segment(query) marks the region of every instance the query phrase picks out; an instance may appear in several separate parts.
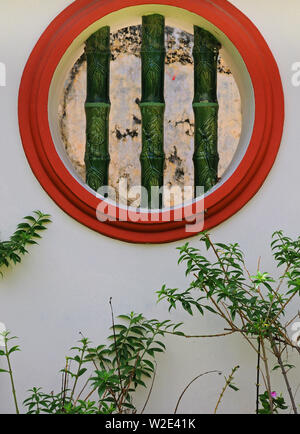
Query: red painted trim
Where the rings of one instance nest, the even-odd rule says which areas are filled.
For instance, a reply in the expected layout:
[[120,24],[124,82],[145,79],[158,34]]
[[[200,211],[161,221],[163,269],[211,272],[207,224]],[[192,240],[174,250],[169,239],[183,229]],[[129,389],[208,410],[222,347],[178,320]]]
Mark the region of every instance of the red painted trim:
[[163,4],[182,8],[204,17],[227,35],[242,56],[251,77],[255,98],[255,120],[252,136],[244,158],[230,178],[222,185],[204,199],[204,207],[207,211],[205,221],[204,229],[209,229],[219,224],[231,216],[244,206],[260,188],[274,163],[281,142],[284,120],[284,97],[280,76],[276,62],[265,40],[251,21],[235,7],[225,0],[83,0],[77,0],[62,12],[49,26],[43,34],[32,52],[24,70],[19,92],[19,125],[24,149],[33,172],[45,190],[60,207],[71,216],[85,225],[105,235],[125,241],[140,243],[164,243],[189,237],[193,234],[185,232],[186,221],[176,222],[172,214],[169,222],[163,222],[164,211],[158,214],[159,222],[99,222],[96,218],[96,208],[101,201],[77,182],[67,170],[57,153],[51,136],[48,119],[48,98],[50,84],[57,66],[65,52],[75,38],[94,22],[106,15],[125,7],[146,4]]

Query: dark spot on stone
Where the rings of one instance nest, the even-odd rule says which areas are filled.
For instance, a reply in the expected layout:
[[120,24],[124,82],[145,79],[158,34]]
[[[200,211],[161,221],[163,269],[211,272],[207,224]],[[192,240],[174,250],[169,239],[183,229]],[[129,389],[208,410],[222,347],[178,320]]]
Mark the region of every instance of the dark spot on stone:
[[176,127],[181,124],[187,123],[191,126],[194,126],[194,124],[190,122],[190,121],[189,119],[185,119],[185,120],[176,121],[175,123],[175,127]]
[[185,134],[189,136],[193,136],[194,132],[194,123],[193,123],[188,119],[184,119],[186,120],[182,120],[175,122],[175,127],[176,127],[181,124],[188,124],[189,127],[190,128],[185,131]]
[[125,139],[125,138],[129,136],[129,137],[134,138],[134,137],[138,137],[138,131],[135,129],[131,130],[127,128],[125,132],[123,133],[116,127],[115,126],[115,130],[112,132],[116,134],[116,138],[119,140]]
[[135,102],[138,106],[139,105],[141,101],[139,100],[141,99],[137,98],[136,97]]
[[165,30],[166,35],[172,35],[174,32],[174,28],[170,27],[171,26],[167,26],[166,25]]
[[133,138],[134,137],[138,137],[138,133],[136,129],[132,130],[126,129],[126,135],[127,135]]
[[182,184],[183,184],[184,180],[184,175],[183,162],[181,158],[178,155],[176,146],[174,146],[174,150],[173,153],[171,153],[167,159],[168,161],[172,163],[176,166],[174,178],[175,183],[174,185],[179,183]]
[[133,116],[133,120],[135,124],[141,124],[142,123],[141,119],[137,118],[134,114]]
[[176,168],[175,172],[175,176],[176,180],[181,181],[182,181],[182,178],[184,178],[184,172],[182,168]]
[[168,158],[168,161],[175,164],[181,164],[182,162],[181,158],[179,157],[177,153],[177,149],[175,145],[174,148],[173,154],[172,152]]
[[231,75],[232,74],[230,69],[222,63],[222,60],[219,56],[218,61],[217,68],[219,73],[223,73],[229,75]]
[[120,131],[116,128],[115,127],[115,131],[117,139],[120,140],[124,137],[123,136]]

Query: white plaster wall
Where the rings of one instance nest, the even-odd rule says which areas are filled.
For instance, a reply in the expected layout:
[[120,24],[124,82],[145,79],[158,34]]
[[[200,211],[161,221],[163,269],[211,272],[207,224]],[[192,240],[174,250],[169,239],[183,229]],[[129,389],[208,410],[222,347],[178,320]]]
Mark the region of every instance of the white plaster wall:
[[[0,0],[0,61],[7,65],[7,86],[0,88],[1,157],[0,162],[0,221],[1,239],[7,238],[22,217],[37,208],[52,214],[53,221],[39,247],[33,247],[21,265],[8,271],[0,282],[0,319],[18,336],[22,351],[13,358],[19,402],[25,398],[26,390],[34,386],[43,386],[48,390],[58,389],[60,382],[57,372],[63,367],[65,354],[78,338],[81,331],[99,345],[108,333],[110,322],[108,299],[112,296],[116,315],[132,311],[143,312],[147,317],[168,318],[167,305],[157,304],[154,292],[164,283],[172,287],[185,287],[184,268],[176,265],[178,243],[152,246],[127,244],[104,237],[82,226],[59,209],[43,190],[32,173],[24,155],[18,130],[17,107],[18,88],[25,63],[39,36],[54,17],[72,1],[68,0]],[[211,231],[213,239],[225,242],[238,241],[247,254],[250,271],[255,271],[258,256],[262,256],[263,269],[275,272],[268,246],[272,231],[281,228],[294,237],[299,234],[300,132],[299,114],[300,88],[294,88],[291,83],[291,64],[299,60],[300,18],[300,1],[294,0],[262,0],[236,0],[231,1],[253,20],[268,42],[278,62],[284,87],[286,102],[286,121],[282,144],[275,166],[258,194],[234,217]],[[255,393],[255,356],[237,336],[212,340],[184,340],[178,337],[167,338],[167,353],[158,358],[158,373],[147,411],[153,413],[172,412],[182,388],[197,374],[212,369],[221,369],[227,374],[236,363],[242,366],[235,380],[241,392],[228,392],[219,412],[253,412]],[[208,376],[201,379],[190,388],[181,404],[180,411],[187,413],[212,412],[224,381],[221,377]],[[219,332],[225,326],[211,317],[204,320],[200,317],[190,318],[180,310],[171,315],[172,321],[185,321],[185,330],[192,334]],[[0,413],[13,412],[8,379],[5,375],[0,375]],[[275,382],[273,388],[279,392],[283,389],[283,385]],[[139,397],[141,404],[145,395],[143,391]],[[197,236],[191,241],[197,244]]]

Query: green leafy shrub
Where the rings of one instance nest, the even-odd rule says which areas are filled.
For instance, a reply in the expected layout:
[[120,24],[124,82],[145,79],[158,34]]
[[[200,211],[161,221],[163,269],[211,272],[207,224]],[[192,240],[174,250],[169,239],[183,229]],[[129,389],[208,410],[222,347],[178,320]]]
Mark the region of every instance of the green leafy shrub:
[[41,238],[40,232],[46,230],[46,225],[51,222],[50,215],[38,211],[36,211],[31,215],[24,217],[24,222],[18,224],[17,229],[8,241],[0,241],[0,272],[2,276],[1,268],[4,266],[9,267],[10,263],[16,264],[21,262],[21,256],[28,253],[27,246],[30,245],[37,244],[37,239]]
[[[70,349],[76,354],[66,357],[66,365],[61,371],[62,376],[61,389],[58,393],[44,393],[41,388],[34,387],[29,391],[30,395],[24,402],[28,414],[87,414],[136,413],[136,408],[134,404],[134,395],[139,386],[146,387],[145,378],[154,381],[155,373],[155,359],[156,353],[165,352],[165,346],[162,340],[167,330],[173,330],[177,327],[168,320],[161,322],[155,319],[147,320],[140,314],[132,313],[128,315],[121,315],[117,318],[123,321],[117,324],[113,323],[112,328],[113,334],[108,337],[109,343],[93,347],[88,339],[83,336],[78,345]],[[8,369],[2,371],[10,374],[16,409],[19,413],[12,373],[10,357],[19,347],[9,348],[10,337],[8,332],[4,332],[5,350],[0,352],[0,356],[5,357],[7,361]],[[152,385],[143,411],[147,403],[152,389]]]
[[[260,414],[271,414],[271,410],[268,393],[267,391],[259,395],[259,400],[262,406],[262,408],[258,410],[259,415]],[[284,410],[288,409],[288,407],[285,403],[285,401],[281,394],[279,397],[277,394],[273,392],[272,394],[273,412],[274,413],[278,414],[278,409]]]
[[[203,254],[201,250],[191,246],[187,243],[179,248],[180,256],[178,262],[186,264],[186,276],[192,276],[192,282],[186,290],[167,288],[165,284],[158,293],[159,300],[165,299],[169,304],[169,309],[175,309],[179,305],[192,316],[195,310],[202,316],[208,313],[223,319],[226,326],[222,332],[211,337],[225,336],[237,333],[250,345],[257,355],[258,360],[257,395],[257,403],[259,402],[259,384],[261,375],[266,389],[271,414],[280,407],[278,402],[272,397],[271,372],[267,350],[270,350],[277,361],[284,380],[294,413],[298,413],[293,392],[288,379],[288,370],[293,367],[283,360],[283,353],[287,348],[300,353],[300,347],[288,337],[287,329],[299,316],[298,311],[291,320],[286,319],[288,307],[293,299],[300,296],[300,237],[294,240],[285,236],[282,231],[278,231],[273,234],[271,248],[277,266],[281,271],[281,276],[276,280],[268,273],[260,269],[259,259],[256,274],[251,275],[246,266],[244,255],[238,244],[213,243],[208,233],[202,233],[200,241],[204,247],[212,252],[212,259]],[[176,333],[185,336],[183,332]],[[259,409],[257,404],[256,411],[258,413]],[[201,335],[197,337],[208,337]]]

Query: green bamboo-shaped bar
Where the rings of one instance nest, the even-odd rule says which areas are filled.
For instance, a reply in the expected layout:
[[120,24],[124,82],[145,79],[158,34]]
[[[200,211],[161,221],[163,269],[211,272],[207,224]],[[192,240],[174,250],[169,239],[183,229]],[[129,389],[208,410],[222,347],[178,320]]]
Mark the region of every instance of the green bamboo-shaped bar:
[[[163,184],[163,176],[165,156],[164,151],[164,112],[165,108],[164,91],[165,53],[166,53],[164,39],[165,21],[164,16],[157,14],[142,16],[142,46],[141,50],[142,70],[142,98],[140,104],[142,119],[142,151],[140,156],[141,166],[141,181],[148,194],[147,196],[142,194],[141,206],[150,208],[155,200],[151,195],[151,187],[157,187],[157,191]],[[161,194],[154,207],[162,207],[162,201]]]
[[218,148],[218,111],[219,107],[217,97],[217,64],[218,56],[221,45],[213,35],[207,31],[197,26],[194,26],[194,46],[193,50],[194,64],[194,94],[193,107],[195,118],[195,147],[193,159],[194,163],[194,174],[195,196],[197,191],[197,186],[204,187],[205,192],[212,188],[218,182],[218,165],[219,161]]
[[85,154],[86,174],[86,182],[92,189],[96,191],[102,186],[108,185],[108,172],[110,159],[109,152],[109,121],[110,105],[109,92],[110,70],[110,28],[106,26],[100,29],[89,37],[86,43],[85,50],[87,61],[87,96],[85,105],[86,121],[86,150]]

